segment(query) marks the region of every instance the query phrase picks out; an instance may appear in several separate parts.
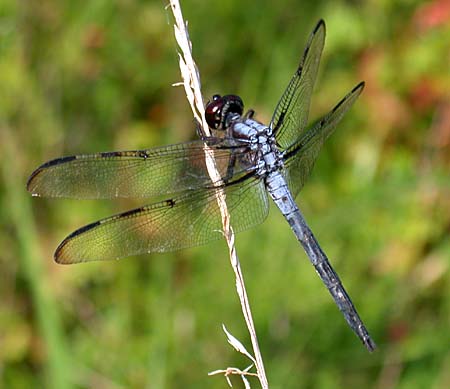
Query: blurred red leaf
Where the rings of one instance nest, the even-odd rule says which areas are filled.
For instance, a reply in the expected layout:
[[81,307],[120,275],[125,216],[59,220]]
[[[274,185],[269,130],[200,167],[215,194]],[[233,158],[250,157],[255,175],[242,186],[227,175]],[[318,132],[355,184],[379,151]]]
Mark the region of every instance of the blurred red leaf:
[[416,24],[421,31],[425,31],[432,28],[448,23],[450,19],[450,0],[436,0],[423,5],[419,7],[413,18]]

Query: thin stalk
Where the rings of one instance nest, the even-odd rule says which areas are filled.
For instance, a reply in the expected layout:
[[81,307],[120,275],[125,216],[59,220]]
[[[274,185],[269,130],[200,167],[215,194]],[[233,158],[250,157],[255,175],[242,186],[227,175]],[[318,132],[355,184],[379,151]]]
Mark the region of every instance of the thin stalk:
[[[192,57],[192,42],[190,41],[187,29],[187,24],[183,18],[180,5],[178,0],[170,0],[170,6],[175,18],[175,36],[182,53],[179,54],[179,63],[187,98],[191,106],[194,116],[201,125],[204,134],[210,135],[209,129],[204,116],[204,106],[198,69]],[[250,336],[252,344],[258,378],[263,388],[268,388],[268,382],[265,373],[263,361],[259,346],[248,297],[245,286],[244,277],[241,269],[234,242],[235,242],[234,233],[231,224],[230,215],[227,208],[225,192],[219,189],[216,191],[217,201],[221,212],[224,236],[228,246],[231,265],[235,274],[236,287],[240,301],[243,314]],[[220,176],[215,166],[213,152],[205,144],[205,156],[209,173],[213,182],[220,182]]]

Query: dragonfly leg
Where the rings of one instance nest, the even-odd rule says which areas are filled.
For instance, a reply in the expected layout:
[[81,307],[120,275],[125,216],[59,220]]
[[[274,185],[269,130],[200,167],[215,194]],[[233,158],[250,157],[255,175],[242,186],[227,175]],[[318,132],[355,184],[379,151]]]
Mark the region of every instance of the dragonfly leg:
[[248,110],[244,116],[245,119],[253,119],[254,115],[255,115],[255,111],[253,109],[249,109],[251,110]]
[[209,136],[204,133],[203,128],[200,123],[196,120],[195,119],[195,123],[196,131],[197,135],[202,141],[207,142],[212,139],[217,137],[211,136]]
[[230,157],[227,169],[226,176],[224,177],[223,178],[224,183],[227,184],[231,178],[232,178],[234,173],[234,169],[236,165],[236,155],[233,151],[230,155]]

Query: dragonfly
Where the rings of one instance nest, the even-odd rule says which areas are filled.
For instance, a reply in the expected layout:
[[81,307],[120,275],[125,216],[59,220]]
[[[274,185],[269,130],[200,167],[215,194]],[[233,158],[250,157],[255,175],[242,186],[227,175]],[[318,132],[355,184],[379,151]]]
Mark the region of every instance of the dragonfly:
[[[323,144],[364,89],[364,82],[359,83],[329,112],[312,124],[308,125],[311,98],[325,41],[326,28],[324,20],[320,20],[311,34],[298,67],[278,103],[268,126],[257,121],[252,110],[245,113],[242,99],[236,95],[215,96],[205,107],[205,116],[212,133],[195,141],[141,150],[102,152],[93,154],[68,156],[51,160],[38,167],[31,175],[27,183],[27,189],[33,196],[62,197],[82,199],[127,198],[165,198],[159,201],[91,223],[68,235],[56,249],[54,256],[56,263],[67,264],[112,259],[153,252],[167,252],[204,244],[222,237],[222,218],[217,199],[217,191],[223,191],[234,231],[240,232],[263,222],[268,216],[270,197],[284,216],[318,274],[351,328],[370,352],[376,347],[337,274],[316,239],[294,200],[304,185],[311,172]],[[212,152],[219,178],[212,179],[208,171],[205,155],[205,146]]]

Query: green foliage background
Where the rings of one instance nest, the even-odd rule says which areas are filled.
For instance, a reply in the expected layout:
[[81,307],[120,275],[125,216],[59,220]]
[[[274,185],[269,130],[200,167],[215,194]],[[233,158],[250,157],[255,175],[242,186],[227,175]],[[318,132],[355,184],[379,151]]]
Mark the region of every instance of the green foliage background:
[[[449,266],[450,248],[450,102],[450,6],[448,0],[420,1],[265,1],[233,0],[218,2],[186,0],[182,3],[202,78],[204,95],[236,93],[266,122],[296,66],[310,32],[319,18],[325,18],[328,34],[310,118],[324,114],[360,80],[366,80],[366,90],[324,148],[310,180],[297,200],[312,228],[336,268],[380,349],[369,355],[349,329],[281,216],[275,210],[264,224],[237,237],[237,248],[244,270],[268,377],[272,388],[445,388],[450,382],[449,328],[450,314]],[[0,0],[0,297],[0,386],[7,388],[182,388],[227,387],[223,377],[208,377],[207,372],[228,366],[247,367],[248,361],[229,347],[221,330],[221,322],[250,349],[224,242],[168,254],[73,266],[60,266],[51,261],[55,246],[72,230],[91,221],[141,204],[128,201],[86,201],[31,198],[24,188],[28,176],[40,163],[59,156],[100,151],[143,148],[185,141],[195,137],[193,121],[183,90],[170,85],[180,80],[171,16],[163,1],[28,1]]]

